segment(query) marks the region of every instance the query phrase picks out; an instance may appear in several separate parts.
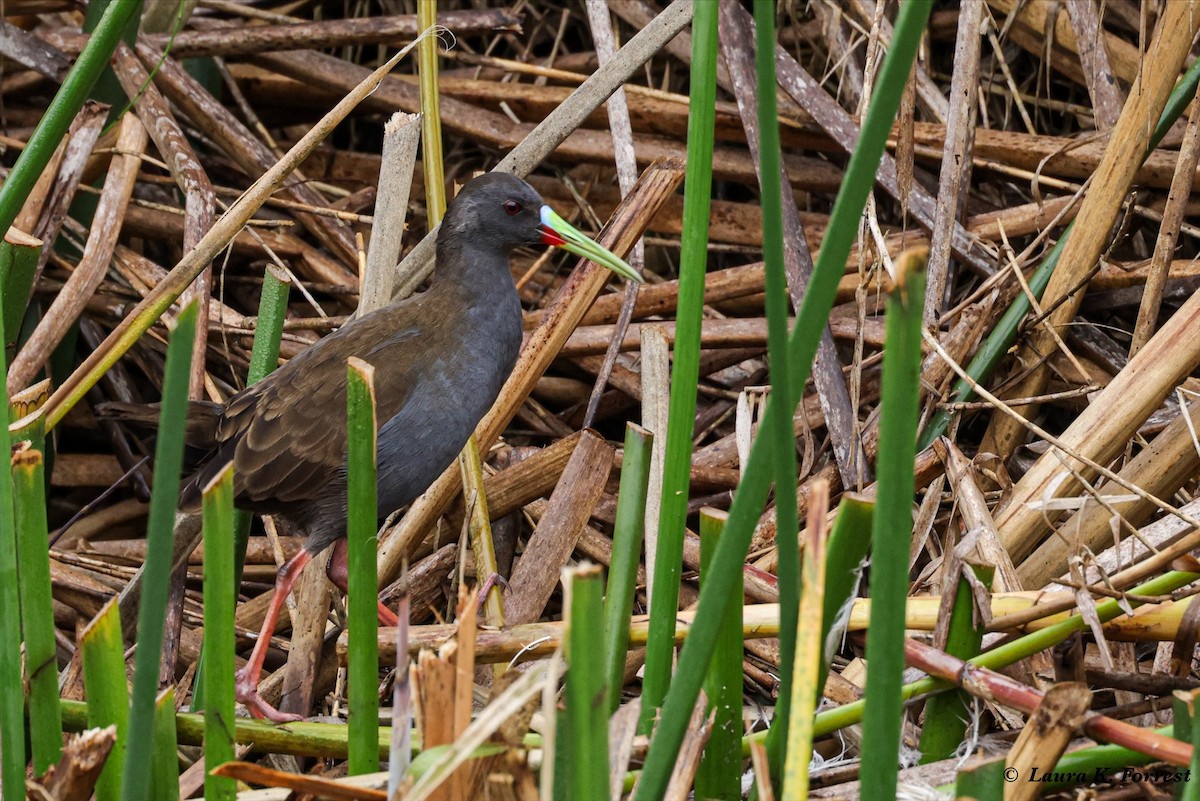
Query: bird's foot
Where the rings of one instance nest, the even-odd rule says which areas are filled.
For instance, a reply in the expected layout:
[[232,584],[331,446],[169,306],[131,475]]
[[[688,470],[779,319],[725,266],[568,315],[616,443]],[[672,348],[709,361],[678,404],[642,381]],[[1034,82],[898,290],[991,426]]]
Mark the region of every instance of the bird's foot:
[[258,692],[257,679],[249,676],[242,669],[236,673],[235,695],[238,702],[244,705],[254,718],[268,720],[278,724],[302,721],[304,717],[300,715],[282,712],[265,701]]
[[395,612],[392,612],[381,600],[378,604],[378,618],[381,625],[394,627],[398,625],[399,619]]
[[492,572],[484,581],[480,586],[478,592],[478,609],[482,610],[486,602],[486,600],[492,588],[498,585],[502,587],[504,592],[510,592],[511,588],[506,578],[498,573]]

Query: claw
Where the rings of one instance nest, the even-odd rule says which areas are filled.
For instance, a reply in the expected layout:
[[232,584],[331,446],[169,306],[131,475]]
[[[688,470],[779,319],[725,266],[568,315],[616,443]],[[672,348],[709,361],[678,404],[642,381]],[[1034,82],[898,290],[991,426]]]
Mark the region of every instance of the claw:
[[492,572],[484,581],[480,586],[478,593],[478,610],[483,609],[491,589],[497,586],[501,586],[504,592],[510,592],[511,588],[506,578],[498,573]]
[[269,720],[278,724],[302,721],[305,717],[297,714],[281,712],[264,700],[258,692],[257,684],[244,669],[236,672],[235,696],[238,702],[244,704],[254,718]]

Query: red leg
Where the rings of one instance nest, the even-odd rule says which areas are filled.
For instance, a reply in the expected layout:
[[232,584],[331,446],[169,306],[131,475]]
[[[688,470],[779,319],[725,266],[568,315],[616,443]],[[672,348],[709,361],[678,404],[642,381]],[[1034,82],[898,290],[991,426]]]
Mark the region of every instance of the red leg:
[[[348,547],[346,538],[335,541],[326,569],[327,576],[333,584],[341,590],[344,595],[348,595]],[[386,626],[396,626],[399,618],[380,600],[378,606],[378,612],[379,622]]]
[[312,558],[312,553],[303,547],[296,555],[282,566],[277,575],[275,591],[256,642],[247,665],[236,673],[236,699],[246,706],[252,716],[280,723],[303,720],[303,716],[281,712],[262,699],[258,692],[258,686],[267,649],[281,610],[300,573]]

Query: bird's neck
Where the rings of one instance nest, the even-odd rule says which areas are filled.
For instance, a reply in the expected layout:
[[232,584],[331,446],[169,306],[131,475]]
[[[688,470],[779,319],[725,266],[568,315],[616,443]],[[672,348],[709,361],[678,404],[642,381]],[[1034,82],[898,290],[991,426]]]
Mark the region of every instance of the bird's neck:
[[437,265],[431,277],[430,291],[453,296],[468,303],[485,302],[492,298],[514,294],[515,290],[509,268],[509,258],[507,254],[474,242],[467,237],[455,237],[449,245],[439,245],[437,252]]

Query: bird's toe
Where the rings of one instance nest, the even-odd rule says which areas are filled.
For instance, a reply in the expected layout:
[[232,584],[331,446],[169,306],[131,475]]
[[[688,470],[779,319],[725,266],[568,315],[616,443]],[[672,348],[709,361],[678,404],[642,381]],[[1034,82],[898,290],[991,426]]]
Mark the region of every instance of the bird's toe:
[[235,693],[236,699],[239,703],[243,704],[254,718],[268,720],[278,724],[302,721],[305,717],[297,714],[281,712],[270,704],[259,694],[256,682],[250,682],[240,670],[236,675]]

